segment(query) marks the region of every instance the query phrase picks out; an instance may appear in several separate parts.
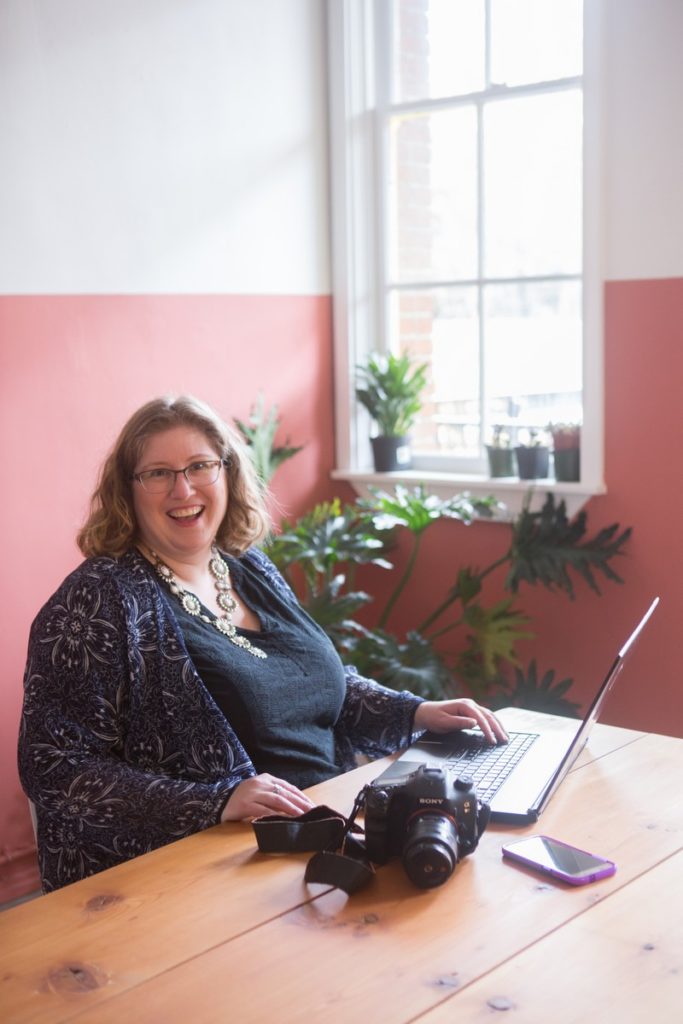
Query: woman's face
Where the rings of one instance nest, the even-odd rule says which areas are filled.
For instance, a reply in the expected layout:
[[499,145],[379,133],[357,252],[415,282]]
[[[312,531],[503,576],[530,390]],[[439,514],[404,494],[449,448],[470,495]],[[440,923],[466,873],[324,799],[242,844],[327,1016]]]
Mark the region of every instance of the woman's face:
[[[200,486],[189,482],[182,473],[176,474],[173,484],[162,493],[148,493],[137,479],[133,481],[133,504],[141,541],[164,560],[172,562],[197,562],[208,557],[219,526],[225,515],[228,503],[228,484],[225,469],[221,467],[218,478],[213,484]],[[197,462],[217,460],[221,456],[201,430],[190,427],[177,427],[155,434],[146,442],[134,471],[136,474],[150,469],[183,469]]]

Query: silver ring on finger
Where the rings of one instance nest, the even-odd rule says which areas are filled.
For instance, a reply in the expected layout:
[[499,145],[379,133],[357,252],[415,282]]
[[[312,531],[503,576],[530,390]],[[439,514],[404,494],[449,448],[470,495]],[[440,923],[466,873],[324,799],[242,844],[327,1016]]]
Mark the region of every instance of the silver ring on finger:
[[277,784],[273,784],[272,788],[272,792],[277,795],[278,793],[279,795],[281,791],[281,787]]

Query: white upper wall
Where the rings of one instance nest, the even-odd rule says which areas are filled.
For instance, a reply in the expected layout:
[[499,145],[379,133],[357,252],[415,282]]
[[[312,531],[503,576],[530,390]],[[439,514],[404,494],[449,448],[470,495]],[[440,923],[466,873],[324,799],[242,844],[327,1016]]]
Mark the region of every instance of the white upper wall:
[[683,277],[683,112],[683,0],[602,0],[605,10],[604,37],[603,172],[605,275],[610,280]]
[[330,292],[323,0],[0,0],[0,293],[204,293],[317,294]]
[[[324,18],[325,0],[0,0],[0,293],[166,293],[327,294],[330,290]],[[683,276],[683,116],[683,0],[585,0],[604,7],[602,127],[604,275],[608,280]]]

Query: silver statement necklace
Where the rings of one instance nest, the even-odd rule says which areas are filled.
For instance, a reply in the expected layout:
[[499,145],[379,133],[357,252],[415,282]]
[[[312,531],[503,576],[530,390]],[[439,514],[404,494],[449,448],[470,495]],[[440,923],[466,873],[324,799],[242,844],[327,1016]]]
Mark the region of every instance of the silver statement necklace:
[[232,591],[229,567],[213,544],[211,558],[209,562],[209,570],[214,578],[218,605],[223,611],[222,615],[212,619],[203,613],[199,599],[180,585],[172,569],[163,562],[156,552],[150,549],[155,562],[156,572],[172,592],[180,601],[184,609],[190,614],[213,626],[233,643],[259,659],[266,659],[268,654],[254,645],[245,637],[239,634],[232,620],[232,615],[237,606]]

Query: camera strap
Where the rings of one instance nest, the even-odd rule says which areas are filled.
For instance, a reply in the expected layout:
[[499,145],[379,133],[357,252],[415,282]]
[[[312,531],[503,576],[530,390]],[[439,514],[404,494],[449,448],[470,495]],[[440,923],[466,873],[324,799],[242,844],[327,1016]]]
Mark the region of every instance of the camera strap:
[[304,878],[307,883],[327,884],[341,889],[350,895],[365,885],[374,876],[374,867],[367,858],[364,845],[359,838],[363,831],[354,821],[364,801],[365,788],[357,796],[349,819],[327,806],[319,806],[295,818],[281,815],[271,815],[254,819],[252,823],[260,852],[268,853],[315,852],[307,865]]

